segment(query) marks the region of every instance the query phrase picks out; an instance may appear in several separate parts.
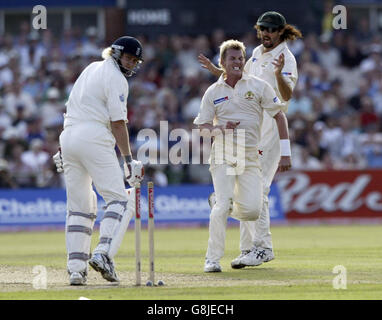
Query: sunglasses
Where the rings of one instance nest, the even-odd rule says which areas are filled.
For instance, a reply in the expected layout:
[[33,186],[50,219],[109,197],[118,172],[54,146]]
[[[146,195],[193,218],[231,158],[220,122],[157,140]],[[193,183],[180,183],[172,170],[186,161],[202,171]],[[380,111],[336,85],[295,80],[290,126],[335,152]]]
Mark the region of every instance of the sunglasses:
[[260,30],[263,31],[267,31],[269,33],[273,33],[279,30],[277,29],[279,28],[272,28],[261,26],[260,25]]

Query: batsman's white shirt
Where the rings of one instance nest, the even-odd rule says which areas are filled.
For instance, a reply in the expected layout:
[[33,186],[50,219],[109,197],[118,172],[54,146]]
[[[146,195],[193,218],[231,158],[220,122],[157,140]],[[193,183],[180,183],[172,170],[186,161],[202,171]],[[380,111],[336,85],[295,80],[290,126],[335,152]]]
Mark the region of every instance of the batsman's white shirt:
[[93,121],[101,123],[108,127],[111,121],[123,120],[127,121],[127,108],[126,103],[129,91],[128,84],[126,79],[119,70],[119,68],[113,58],[110,57],[105,60],[91,63],[81,74],[76,81],[66,104],[67,108],[65,123],[70,124],[81,121],[91,122]]

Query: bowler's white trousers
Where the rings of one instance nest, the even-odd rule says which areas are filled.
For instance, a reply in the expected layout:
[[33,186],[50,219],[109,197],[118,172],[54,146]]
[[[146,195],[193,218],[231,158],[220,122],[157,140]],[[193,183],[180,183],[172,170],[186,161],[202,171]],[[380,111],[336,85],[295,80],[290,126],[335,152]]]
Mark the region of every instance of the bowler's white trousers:
[[[106,203],[105,214],[100,225],[100,237],[98,246],[94,251],[108,254],[112,257],[116,252],[120,244],[114,244],[114,251],[110,252],[112,241],[118,232],[125,232],[134,210],[134,206],[125,189],[123,174],[118,161],[115,150],[115,140],[111,132],[106,125],[96,122],[88,122],[68,124],[68,119],[60,136],[60,143],[63,159],[67,198],[66,237],[66,243],[68,255],[67,267],[69,272],[79,272],[87,269],[87,261],[90,255],[91,236],[97,212],[97,197],[92,188],[92,181],[95,187]],[[120,227],[122,223],[124,231]]]
[[256,161],[246,161],[244,171],[240,170],[240,174],[234,175],[228,173],[235,168],[226,163],[211,166],[210,170],[212,177],[216,199],[216,202],[211,210],[209,228],[209,238],[206,259],[214,261],[219,261],[224,255],[226,232],[227,220],[228,216],[244,221],[255,220],[259,217],[262,206],[263,196],[263,188],[261,171],[257,157],[257,150],[253,154],[246,152],[246,159],[256,159]]
[[262,135],[259,148],[263,154],[259,156],[262,169],[263,183],[263,206],[259,218],[255,221],[240,221],[240,251],[249,250],[254,246],[272,249],[273,247],[270,229],[270,222],[269,203],[268,196],[273,178],[277,171],[280,159],[280,140],[277,127],[275,120],[264,114],[264,122],[267,121],[267,125],[271,126],[271,130],[268,130],[266,135]]

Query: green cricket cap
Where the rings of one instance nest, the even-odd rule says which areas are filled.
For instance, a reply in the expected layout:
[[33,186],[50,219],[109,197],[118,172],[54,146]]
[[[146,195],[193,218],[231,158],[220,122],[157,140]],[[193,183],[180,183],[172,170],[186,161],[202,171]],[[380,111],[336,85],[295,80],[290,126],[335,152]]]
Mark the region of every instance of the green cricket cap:
[[273,11],[269,11],[262,14],[257,21],[257,25],[266,27],[271,28],[277,28],[284,27],[286,24],[286,20],[283,15],[277,12]]

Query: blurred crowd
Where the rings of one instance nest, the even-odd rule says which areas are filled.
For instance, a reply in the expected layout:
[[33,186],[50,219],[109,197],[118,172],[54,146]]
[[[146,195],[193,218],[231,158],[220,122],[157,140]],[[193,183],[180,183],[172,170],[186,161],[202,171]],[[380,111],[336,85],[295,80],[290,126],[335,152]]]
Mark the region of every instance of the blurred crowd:
[[[304,38],[288,44],[298,63],[299,80],[290,103],[287,115],[289,122],[294,170],[330,170],[382,168],[382,35],[371,33],[366,21],[361,21],[356,32],[339,31],[320,34],[304,34]],[[0,188],[57,187],[64,186],[62,175],[57,174],[51,158],[58,150],[58,138],[61,133],[66,100],[75,81],[81,72],[90,62],[100,60],[102,49],[109,45],[100,40],[95,27],[90,27],[84,31],[73,29],[66,30],[59,39],[48,30],[31,31],[28,23],[23,23],[17,35],[5,34],[0,37]],[[158,141],[150,147],[158,151],[164,142],[159,129],[160,121],[168,121],[168,130],[179,129],[191,133],[181,141],[190,145],[188,157],[208,157],[209,150],[201,147],[201,140],[193,141],[191,130],[195,128],[192,123],[199,110],[201,99],[205,91],[216,79],[200,66],[197,57],[201,52],[217,64],[219,44],[232,36],[218,28],[209,35],[188,36],[162,35],[152,39],[137,36],[143,44],[145,61],[137,74],[129,80],[130,91],[128,101],[129,129],[134,157],[144,140],[137,141],[139,131],[143,128],[153,129],[158,135]],[[146,165],[146,179],[154,180],[157,185],[185,183],[212,183],[207,165],[197,165],[175,164],[171,163]],[[259,43],[253,30],[235,37],[246,44],[248,58]],[[164,137],[169,148],[177,144],[180,139]]]

